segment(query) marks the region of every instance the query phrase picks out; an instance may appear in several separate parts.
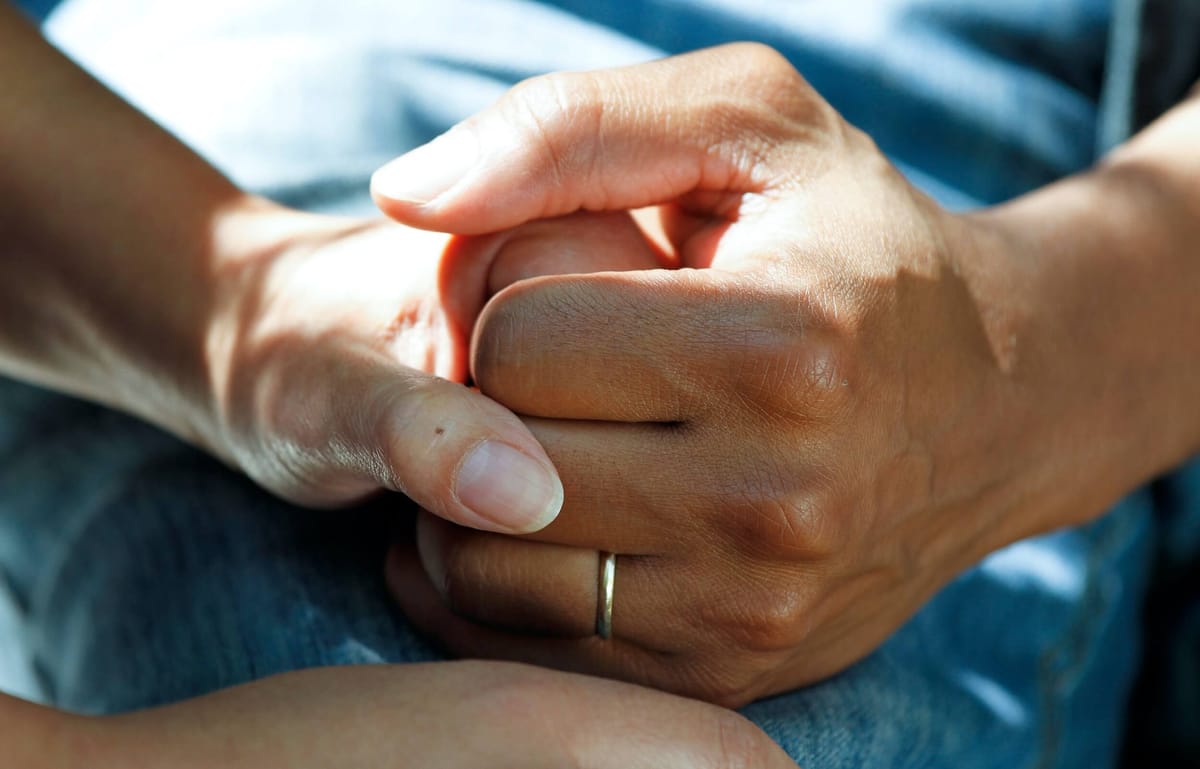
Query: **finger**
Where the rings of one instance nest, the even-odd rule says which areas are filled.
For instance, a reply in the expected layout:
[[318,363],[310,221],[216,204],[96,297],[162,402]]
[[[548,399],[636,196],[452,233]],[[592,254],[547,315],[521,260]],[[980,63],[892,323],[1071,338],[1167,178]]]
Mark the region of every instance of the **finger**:
[[705,412],[732,394],[723,391],[724,383],[740,379],[742,362],[771,347],[770,306],[745,300],[737,276],[710,270],[664,270],[539,278],[513,285],[492,299],[480,315],[472,342],[472,374],[481,390],[520,414],[545,417],[621,421],[681,422]]
[[648,270],[667,266],[667,261],[656,246],[647,239],[631,215],[625,212],[607,213],[578,213],[556,219],[535,221],[512,231],[493,264],[488,283],[489,292],[493,294],[518,281],[545,275],[583,274],[610,271]]
[[627,212],[611,213],[579,213],[555,219],[538,221],[493,235],[454,238],[444,252],[439,277],[439,289],[446,312],[466,339],[487,299],[509,285],[535,276],[654,269],[671,263],[661,249],[647,238],[640,227]]
[[[417,549],[425,572],[450,610],[474,622],[509,631],[565,638],[587,638],[596,634],[602,591],[601,555],[597,550],[560,546],[467,529],[422,512],[417,522]],[[667,561],[652,557],[616,556],[611,636],[663,651],[683,651],[680,628],[669,620],[678,615],[675,584],[667,570]]]
[[511,412],[474,390],[418,373],[414,387],[392,388],[391,412],[399,417],[400,427],[390,443],[390,476],[398,481],[398,489],[435,514],[475,528],[515,533],[536,531],[555,518],[561,507],[564,492],[552,463],[530,433]]
[[617,637],[602,639],[594,635],[576,639],[548,638],[511,633],[484,626],[456,614],[446,606],[436,588],[425,573],[413,544],[402,543],[394,546],[389,553],[385,572],[389,589],[405,614],[417,627],[440,641],[454,656],[490,658],[529,662],[562,670],[585,673],[646,684],[667,690],[671,679],[668,669],[672,655],[647,649]]
[[423,571],[417,555],[410,544],[395,546],[389,553],[385,573],[389,588],[404,613],[416,627],[442,645],[447,652],[457,657],[494,659],[528,663],[570,672],[589,674],[649,686],[660,690],[735,706],[744,704],[760,692],[754,688],[724,687],[718,682],[735,677],[736,663],[730,664],[711,651],[689,650],[691,654],[675,654],[651,650],[616,636],[605,640],[595,636],[578,639],[547,638],[506,632],[479,624],[457,615],[445,606],[435,588]]
[[319,505],[323,494],[330,504],[345,501],[348,484],[361,484],[363,492],[380,486],[406,494],[426,510],[465,526],[519,534],[544,527],[561,509],[562,487],[552,463],[530,432],[510,411],[472,389],[399,365],[375,349],[355,350],[342,345],[331,350],[312,345],[285,357],[296,362],[274,382],[260,382],[266,421],[301,425],[299,435],[293,430],[286,445],[272,447],[279,463],[312,486],[315,498],[306,501]]
[[752,441],[730,441],[745,428],[734,423],[676,426],[527,418],[525,423],[553,461],[564,483],[564,505],[558,517],[542,530],[522,536],[526,539],[587,550],[603,550],[629,556],[663,556],[675,561],[698,562],[740,553],[756,558],[767,554],[774,537],[786,538],[789,555],[819,559],[833,546],[827,538],[837,533],[812,531],[804,549],[787,528],[796,522],[763,511],[779,509],[783,494],[801,496],[829,485],[822,441],[798,442],[793,437],[756,434]]
[[740,44],[707,50],[627,68],[588,73],[560,73],[533,79],[517,87],[493,106],[430,143],[381,168],[372,180],[372,193],[383,212],[409,225],[465,234],[496,231],[528,221],[584,210],[623,210],[662,203],[694,191],[722,193],[712,210],[735,207],[740,194],[763,190],[776,179],[778,149],[794,139],[805,140],[821,134],[810,129],[814,122],[829,123],[833,113],[782,56],[762,45]]
[[693,449],[679,430],[663,425],[581,421],[526,419],[526,425],[561,471],[564,490],[563,509],[555,520],[542,529],[525,536],[542,542],[586,549],[600,549],[630,555],[660,555],[677,550],[679,541],[707,518],[690,507],[697,500],[670,494],[671,488],[704,489],[705,477],[714,475],[705,456],[688,453]]

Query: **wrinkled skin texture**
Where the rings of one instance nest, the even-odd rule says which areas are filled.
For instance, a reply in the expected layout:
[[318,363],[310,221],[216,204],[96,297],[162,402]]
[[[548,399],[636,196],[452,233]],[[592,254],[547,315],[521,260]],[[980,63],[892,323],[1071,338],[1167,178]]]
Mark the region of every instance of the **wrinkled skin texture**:
[[[562,474],[566,502],[558,520],[523,540],[470,531],[425,515],[418,524],[417,554],[398,549],[389,568],[394,594],[415,621],[455,653],[514,659],[612,676],[733,705],[829,677],[872,651],[948,580],[989,552],[1022,536],[1098,513],[1120,490],[1079,481],[1096,470],[1082,413],[1040,378],[1044,350],[1029,327],[1020,250],[985,221],[950,214],[909,186],[864,134],[845,123],[779,55],[760,46],[731,46],[625,70],[552,76],[528,82],[462,127],[480,143],[481,164],[461,184],[424,205],[376,197],[390,215],[424,226],[471,232],[574,211],[657,206],[669,251],[682,269],[535,278],[502,289],[483,309],[474,337],[473,372],[481,391],[521,415]],[[595,638],[599,550],[617,552],[613,640]],[[488,249],[486,236],[460,247]],[[517,191],[510,168],[524,168]]]

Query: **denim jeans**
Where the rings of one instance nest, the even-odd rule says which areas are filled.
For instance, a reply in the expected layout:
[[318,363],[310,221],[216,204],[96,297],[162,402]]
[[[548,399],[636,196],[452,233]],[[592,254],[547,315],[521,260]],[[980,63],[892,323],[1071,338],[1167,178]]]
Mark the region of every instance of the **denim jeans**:
[[[230,0],[191,4],[74,0],[60,5],[46,27],[55,42],[244,185],[294,206],[345,213],[367,213],[366,179],[377,165],[485,105],[515,80],[542,71],[627,63],[728,40],[756,38],[779,48],[848,119],[867,130],[911,179],[947,205],[962,208],[1004,200],[1092,163],[1110,15],[1104,0],[885,0],[867,3],[713,0],[372,2],[368,0]],[[80,712],[114,712],[177,700],[277,672],[318,665],[437,660],[392,605],[381,582],[383,554],[409,503],[395,496],[349,512],[315,512],[289,507],[207,456],[131,418],[18,383],[0,381],[0,590],[15,646],[6,686]],[[1132,495],[1095,523],[1011,545],[953,581],[873,655],[830,681],[749,705],[745,711],[806,767],[1107,767],[1115,764],[1143,646],[1142,609],[1165,564],[1181,574],[1200,551],[1200,468],[1199,464]],[[1165,662],[1196,665],[1200,610],[1185,601],[1157,652]],[[1189,710],[1173,711],[1185,735]],[[1195,688],[1166,693],[1184,702]]]

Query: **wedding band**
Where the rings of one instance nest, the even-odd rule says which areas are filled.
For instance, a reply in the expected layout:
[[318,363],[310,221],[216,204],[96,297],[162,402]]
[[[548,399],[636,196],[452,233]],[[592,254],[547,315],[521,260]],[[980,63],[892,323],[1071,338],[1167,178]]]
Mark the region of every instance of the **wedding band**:
[[596,634],[602,639],[611,639],[615,575],[616,554],[609,552],[600,552],[599,577],[599,585],[596,624]]

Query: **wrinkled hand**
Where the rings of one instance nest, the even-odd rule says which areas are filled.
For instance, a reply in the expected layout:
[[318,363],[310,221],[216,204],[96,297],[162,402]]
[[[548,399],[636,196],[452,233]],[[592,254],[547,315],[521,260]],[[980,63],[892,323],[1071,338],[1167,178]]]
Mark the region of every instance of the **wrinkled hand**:
[[[493,253],[474,252],[469,265],[462,262],[448,238],[386,222],[358,222],[280,212],[254,216],[252,232],[225,233],[226,238],[273,244],[222,267],[216,296],[221,298],[207,341],[213,408],[220,426],[213,447],[270,490],[305,505],[332,506],[350,503],[384,488],[405,493],[427,509],[463,525],[489,530],[527,532],[541,527],[559,511],[562,490],[552,464],[526,427],[509,410],[465,386],[470,327],[485,297],[507,283],[533,274],[584,270],[645,268],[659,262],[631,219],[623,214],[573,217],[528,225],[493,239]],[[594,244],[586,253],[568,245],[577,241]],[[502,243],[507,245],[503,259],[496,256]]]
[[[473,372],[481,391],[522,415],[562,473],[566,502],[558,520],[532,537],[518,539],[467,531],[425,516],[418,526],[419,561],[397,550],[388,566],[394,594],[413,619],[457,654],[522,660],[627,679],[732,705],[828,677],[872,651],[950,578],[994,548],[1057,522],[1098,512],[1112,489],[1089,489],[1085,435],[1064,391],[1037,390],[1037,344],[1025,344],[1019,263],[1002,238],[970,217],[951,215],[917,192],[777,54],[759,46],[724,47],[619,71],[548,76],[521,85],[489,110],[376,174],[374,193],[383,210],[409,224],[455,232],[482,232],[579,210],[619,210],[660,204],[664,230],[682,269],[532,279],[505,289],[484,308],[475,337]],[[617,553],[612,641],[595,638],[599,550]],[[407,189],[398,176],[455,157],[462,173],[443,190]]]
[[754,725],[732,712],[634,686],[508,664],[465,662],[439,664],[315,669],[278,676],[167,707],[95,720],[76,736],[78,744],[91,746],[84,763],[91,767],[201,767],[223,769],[304,769],[421,767],[425,769],[565,769],[570,766],[603,769],[715,769],[791,767],[795,765]]

